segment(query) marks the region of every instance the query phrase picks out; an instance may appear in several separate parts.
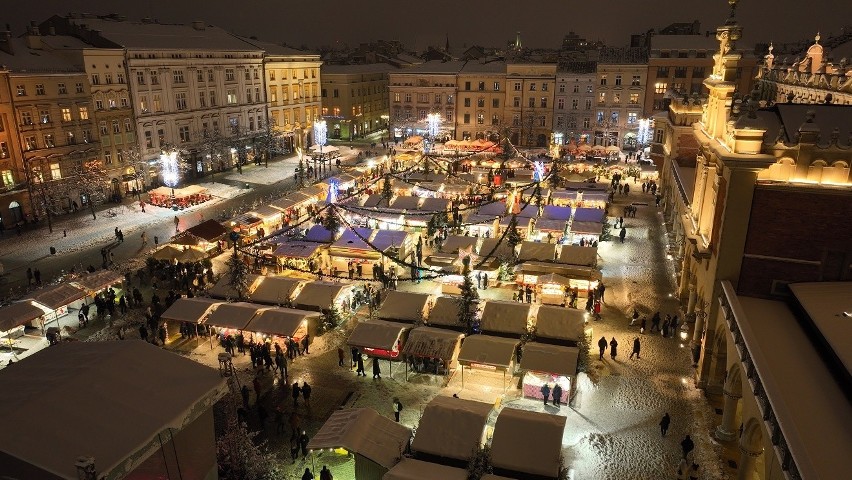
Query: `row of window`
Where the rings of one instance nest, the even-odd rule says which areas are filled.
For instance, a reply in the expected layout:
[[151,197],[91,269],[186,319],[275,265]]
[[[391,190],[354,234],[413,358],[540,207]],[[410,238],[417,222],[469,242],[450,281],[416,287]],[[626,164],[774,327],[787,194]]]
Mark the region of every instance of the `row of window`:
[[[412,103],[412,93],[407,93],[403,94],[399,93],[394,93],[394,103],[399,103],[403,97],[405,103]],[[427,93],[417,93],[418,103],[428,103],[431,95]],[[436,93],[433,98],[435,104],[442,104],[444,99],[444,94]],[[454,104],[454,97],[452,94],[448,94],[445,99],[447,104]]]
[[[138,85],[145,85],[149,83],[152,85],[160,85],[160,76],[158,71],[150,71],[136,70],[136,80]],[[209,82],[214,82],[215,78],[213,69],[196,69],[196,82],[200,83]],[[184,70],[171,70],[173,84],[184,84],[187,82]],[[244,78],[246,81],[259,80],[259,68],[244,69]],[[236,81],[236,76],[235,69],[231,68],[224,69],[225,81],[230,82]],[[99,84],[99,74],[92,74],[92,83],[96,85]],[[107,78],[107,83],[111,83],[111,79],[110,74],[106,74]],[[122,74],[118,74],[121,81],[117,83],[124,83]]]
[[[360,97],[370,95],[375,95],[384,93],[387,88],[383,85],[372,85],[370,86],[351,88],[351,97]],[[332,90],[332,98],[340,98],[340,90],[336,88]],[[322,98],[328,98],[327,89],[323,88],[321,93]]]
[[[628,105],[639,105],[639,93],[630,93],[628,97]],[[613,104],[620,104],[622,99],[621,92],[613,92],[611,95]],[[599,92],[598,97],[598,105],[605,104],[607,99],[607,92]]]
[[[36,135],[28,135],[24,137],[24,147],[26,151],[31,151],[43,148],[53,148],[58,146],[57,140],[53,134],[43,134],[41,143]],[[87,130],[82,130],[81,134],[78,139],[77,133],[69,131],[65,133],[65,145],[71,146],[80,143],[88,143],[93,139],[91,131]],[[6,150],[6,156],[8,156],[8,150]]]
[[[641,86],[641,75],[632,75],[630,86]],[[623,84],[622,75],[617,73],[614,77],[614,86],[620,86]],[[601,86],[606,86],[608,81],[608,75],[601,75],[599,80]],[[591,92],[591,90],[588,91]]]
[[[20,114],[21,125],[26,126],[35,125],[36,121],[41,124],[48,124],[52,122],[52,117],[50,109],[42,109],[38,111],[38,117],[33,117],[33,111],[29,110],[23,110]],[[74,120],[73,112],[71,107],[62,107],[60,110],[60,117],[62,122],[70,122]],[[80,106],[77,110],[79,120],[89,120],[89,114],[88,107]]]
[[[279,113],[276,109],[271,112],[273,125],[278,126],[285,126],[291,124],[291,110],[281,110],[281,120],[279,123]],[[319,108],[315,106],[313,107],[304,107],[304,114],[305,122],[309,123],[318,118]],[[292,109],[293,119],[293,123],[300,122],[301,115],[300,114],[302,109]],[[335,116],[339,116],[339,108],[336,108],[337,112]]]
[[[538,102],[539,108],[547,108],[548,104],[548,100],[547,97],[540,97],[540,101]],[[513,97],[513,108],[520,108],[522,103],[521,97]],[[527,106],[530,108],[536,108],[536,97],[529,97],[528,99]]]
[[[522,82],[514,82],[513,87],[514,91],[522,91]],[[534,82],[529,82],[529,91],[536,91],[538,83]],[[541,91],[548,91],[549,87],[549,82],[541,82]]]
[[[605,115],[605,111],[599,110],[596,116],[598,124],[603,124],[608,122],[612,126],[618,125],[620,115],[619,111],[614,110],[610,112],[608,119]],[[628,112],[627,117],[627,124],[634,124],[638,122],[638,112]]]
[[[104,84],[111,84],[115,83],[119,84],[126,84],[125,80],[124,73],[119,72],[115,74],[115,82],[112,73],[107,73],[103,74]],[[96,73],[91,75],[91,81],[92,85],[101,85],[101,75]]]
[[[27,96],[27,88],[25,84],[16,85],[16,95],[19,97]],[[35,84],[35,95],[42,96],[46,95],[46,89],[44,84]],[[57,83],[57,94],[64,95],[69,92],[65,83]],[[84,93],[84,83],[75,83],[75,91],[78,95]]]
[[[293,85],[291,89],[286,86],[282,86],[280,89],[280,97],[282,101],[287,102],[290,98],[290,92],[292,88],[292,99],[295,101],[303,96],[306,98],[315,98],[319,90],[319,86],[315,84],[309,84],[305,85]],[[269,98],[270,102],[277,102],[279,98],[279,88],[276,86],[269,86]]]
[[[705,67],[674,67],[674,78],[687,78],[689,69],[692,68],[692,78],[705,78]],[[670,67],[666,66],[664,67],[658,67],[656,76],[659,78],[668,78],[670,73]]]
[[[557,110],[565,110],[565,98],[557,98]],[[579,110],[579,99],[571,99],[571,110]],[[591,110],[592,106],[592,99],[585,99],[585,110]],[[637,95],[637,102],[638,100],[638,93]]]
[[[477,91],[486,91],[486,82],[480,81],[478,82]],[[492,87],[492,91],[500,91],[501,89],[500,82],[494,81]],[[470,81],[464,81],[464,91],[471,91],[472,85]],[[543,90],[547,91],[546,83]]]
[[[556,128],[558,129],[565,128],[574,129],[578,128],[577,118],[573,116],[568,117],[567,122],[564,116],[556,116]],[[586,129],[590,128],[591,124],[591,117],[584,117],[582,123],[582,128]]]
[[[686,93],[687,84],[680,82],[675,82],[670,85],[668,82],[656,82],[654,85],[655,94],[665,94],[671,86],[671,90],[677,93]],[[689,85],[689,93],[695,94],[703,92],[703,82],[699,81],[695,81]]]
[[298,73],[302,73],[301,79],[308,79],[309,77],[314,79],[317,78],[318,72],[318,68],[305,68],[303,69],[296,69],[276,70],[272,69],[268,71],[270,81],[275,81],[277,77],[283,79],[291,78],[292,79],[299,79]]

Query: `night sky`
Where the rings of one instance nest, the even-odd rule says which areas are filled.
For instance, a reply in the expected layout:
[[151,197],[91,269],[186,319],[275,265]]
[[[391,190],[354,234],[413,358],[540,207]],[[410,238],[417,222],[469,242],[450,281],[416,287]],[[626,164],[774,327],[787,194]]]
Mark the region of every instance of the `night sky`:
[[[702,30],[712,30],[727,18],[728,8],[726,0],[585,0],[438,0],[414,2],[403,0],[365,0],[358,2],[339,0],[203,0],[41,0],[30,2],[16,2],[15,7],[4,11],[4,22],[12,23],[13,33],[20,34],[29,20],[41,21],[53,14],[70,12],[117,13],[136,19],[148,16],[165,23],[186,23],[196,20],[203,20],[243,35],[254,35],[266,40],[313,47],[335,44],[340,46],[379,39],[399,39],[411,48],[421,49],[429,45],[443,45],[447,33],[453,46],[477,43],[487,46],[501,46],[514,37],[514,32],[520,29],[525,47],[557,47],[569,29],[591,40],[602,40],[613,46],[627,45],[630,34],[676,22],[700,21]],[[825,38],[829,32],[838,33],[844,22],[852,18],[852,5],[846,0],[808,0],[806,13],[800,13],[803,3],[792,0],[741,0],[737,15],[745,30],[744,42],[770,41],[781,42],[811,38],[820,30]]]

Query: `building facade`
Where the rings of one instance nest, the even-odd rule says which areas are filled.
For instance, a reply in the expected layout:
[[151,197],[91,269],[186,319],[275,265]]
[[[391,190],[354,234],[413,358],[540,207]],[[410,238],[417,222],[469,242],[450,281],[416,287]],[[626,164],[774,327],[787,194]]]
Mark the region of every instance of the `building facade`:
[[597,75],[593,141],[594,145],[612,146],[628,151],[636,150],[639,146],[639,131],[640,121],[643,117],[642,108],[644,104],[645,89],[647,82],[647,68],[642,55],[633,55],[631,49],[615,50],[602,58],[597,67]]
[[485,139],[497,142],[505,125],[503,115],[506,96],[506,63],[497,61],[485,63],[477,61],[468,61],[458,74],[458,100],[456,118],[456,140],[466,140]]
[[391,134],[393,139],[397,141],[412,135],[424,135],[427,131],[427,115],[432,114],[439,114],[441,119],[439,136],[443,139],[451,139],[456,137],[456,101],[458,75],[466,62],[461,61],[431,61],[389,73],[389,95]]
[[[27,194],[28,183],[23,163],[23,151],[20,146],[20,139],[17,132],[17,117],[13,107],[12,98],[12,87],[10,83],[10,72],[6,66],[0,72],[0,183],[0,229],[4,230],[13,228],[25,220],[25,212],[29,212],[29,198]],[[0,32],[0,48],[6,53],[11,37],[10,32]]]
[[556,77],[556,87],[554,107],[554,141],[558,144],[567,144],[572,141],[579,143],[583,141],[590,142],[592,134],[595,96],[595,87],[598,83],[595,70],[588,71],[558,71]]
[[550,144],[553,131],[553,109],[556,87],[556,64],[508,63],[506,77],[506,101],[503,115],[508,128],[510,140],[514,145],[532,147],[546,147]]
[[387,129],[389,118],[388,78],[390,72],[397,69],[390,64],[380,63],[371,64],[341,65],[323,65],[322,70],[322,117],[327,121],[329,137],[340,139],[351,139],[364,136],[371,133]]

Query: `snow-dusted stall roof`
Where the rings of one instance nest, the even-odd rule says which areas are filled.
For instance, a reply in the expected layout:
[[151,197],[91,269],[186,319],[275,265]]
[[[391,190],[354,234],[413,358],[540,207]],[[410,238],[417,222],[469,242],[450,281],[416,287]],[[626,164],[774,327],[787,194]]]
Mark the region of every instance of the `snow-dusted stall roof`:
[[447,466],[439,464],[418,460],[411,458],[404,458],[401,462],[388,471],[382,478],[382,480],[434,480],[438,479],[445,480],[468,480],[468,473],[466,469]]
[[574,201],[577,197],[577,192],[573,190],[554,190],[551,194],[551,198],[555,200]]
[[304,240],[311,242],[330,244],[333,240],[334,234],[325,228],[323,225],[317,224],[310,228],[304,237]]
[[380,194],[371,194],[364,199],[360,206],[367,208],[372,208],[382,206],[383,202],[385,207],[388,205],[386,200],[384,196]]
[[535,218],[539,217],[539,210],[537,205],[529,204],[522,208],[522,209],[517,215],[519,226],[521,223],[521,218]]
[[468,460],[473,449],[482,445],[485,426],[492,409],[492,404],[445,396],[437,396],[425,407],[412,444],[413,451],[450,459]]
[[315,435],[311,438],[307,446],[309,450],[344,448],[348,451],[362,456],[384,467],[389,469],[399,462],[411,435],[411,431],[402,425],[378,414],[375,410],[367,408],[352,408],[334,412]]
[[[220,278],[220,279],[214,286],[209,289],[207,293],[214,298],[227,299],[234,299],[238,298],[237,291],[229,284],[230,280],[229,276],[226,274]],[[259,280],[260,275],[250,274],[247,277],[247,281],[248,287],[246,292],[243,292],[243,297],[248,298]]]
[[[505,257],[511,257],[513,254],[512,250],[508,243],[505,239],[501,242],[499,238],[486,238],[483,239],[479,249],[478,255],[482,257],[496,258]],[[491,253],[493,249],[495,251]]]
[[[122,478],[160,448],[158,435],[166,429],[179,430],[208,409],[227,389],[218,371],[140,340],[96,342],[65,342],[45,350],[0,372],[0,423],[4,426],[0,439],[0,451],[7,460],[3,468],[5,474],[18,478],[79,478],[75,464],[82,453],[96,459],[99,474],[106,478]],[[15,463],[28,470],[29,476],[18,475],[13,470]],[[41,472],[37,477],[34,470]]]
[[564,220],[556,220],[544,218],[537,218],[535,224],[536,229],[541,231],[560,232],[564,232],[565,228],[568,222]]
[[476,213],[479,215],[490,216],[501,216],[507,214],[507,206],[505,202],[501,201],[502,202],[495,202],[484,205],[478,209]]
[[197,297],[192,298],[178,298],[161,316],[162,320],[195,323],[201,323],[206,316],[219,305],[223,303],[221,301],[209,298]]
[[124,278],[121,273],[109,270],[102,270],[85,274],[79,278],[71,281],[72,284],[90,293],[96,293],[118,283],[122,283]]
[[421,202],[422,198],[415,196],[399,196],[391,202],[390,207],[391,208],[399,210],[417,210]]
[[443,242],[440,249],[441,252],[450,253],[455,253],[462,249],[466,249],[472,247],[474,252],[479,239],[478,237],[472,237],[456,235],[449,235]]
[[558,263],[565,264],[593,266],[597,266],[597,247],[582,247],[578,245],[562,245],[560,254],[557,261]]
[[339,239],[332,244],[330,248],[337,249],[346,249],[363,250],[373,252],[375,251],[361,238],[369,240],[373,234],[373,230],[368,228],[355,227],[354,230],[350,228],[345,229]]
[[294,240],[296,241],[287,241],[278,245],[274,251],[274,256],[281,258],[297,258],[306,259],[315,255],[324,245],[318,243]]
[[580,309],[568,308],[545,305],[540,305],[536,319],[536,336],[546,338],[579,341],[584,334],[585,318],[585,311]]
[[428,316],[428,306],[434,295],[424,293],[395,291],[389,291],[378,312],[377,318],[395,320],[402,320],[412,322],[417,321]]
[[269,205],[263,205],[250,211],[249,213],[266,221],[275,220],[279,220],[282,215],[282,211],[273,207]]
[[556,256],[556,244],[525,241],[520,244],[520,250],[518,256],[519,260],[523,261],[527,260],[552,261]]
[[431,326],[440,326],[445,327],[462,328],[458,321],[458,301],[459,297],[444,295],[436,298],[435,302],[431,310],[427,323]]
[[228,229],[216,220],[210,219],[192,227],[186,229],[184,233],[197,237],[208,242],[212,242],[218,240],[228,232]]
[[37,290],[26,297],[25,300],[31,300],[44,306],[51,310],[55,310],[59,308],[70,304],[85,297],[87,293],[83,290],[70,284],[58,284],[60,285],[50,286]]
[[220,305],[213,311],[208,316],[204,323],[213,326],[238,330],[244,330],[249,323],[257,314],[259,309],[268,308],[260,305],[243,302],[236,302],[234,303],[225,303]]
[[383,252],[392,247],[398,248],[402,248],[408,238],[411,234],[405,231],[399,230],[377,230],[374,237],[371,242],[375,248]]
[[579,351],[578,347],[572,347],[553,345],[536,342],[529,342],[524,345],[520,368],[523,370],[540,372],[572,377],[576,376]]
[[576,222],[595,222],[600,223],[604,222],[605,212],[603,209],[593,208],[577,208],[574,212],[573,220]]
[[498,215],[488,215],[474,214],[470,214],[465,217],[464,222],[465,225],[475,225],[479,227],[486,227],[490,228],[494,225],[494,221],[498,219]]
[[449,209],[450,205],[450,201],[449,199],[433,197],[427,197],[423,199],[423,200],[419,208],[419,210],[426,212],[436,212],[445,211]]
[[512,475],[514,473],[537,475],[557,479],[561,465],[562,439],[567,419],[565,416],[508,408],[502,410],[496,420],[491,446],[492,460],[496,473]]
[[450,330],[426,327],[416,327],[410,331],[409,336],[403,348],[402,354],[421,357],[436,358],[444,360],[453,360],[458,352],[459,343],[463,335],[461,333]]
[[352,285],[345,283],[314,281],[304,285],[302,289],[293,301],[293,306],[300,308],[306,308],[312,310],[321,311],[324,309],[329,309],[332,305],[337,303],[340,298],[351,290]]
[[506,301],[498,301],[490,300],[485,303],[480,323],[482,332],[496,332],[522,335],[526,330],[531,307],[529,304]]
[[583,192],[582,197],[582,202],[608,202],[609,198],[607,192],[594,192],[591,191],[587,192]]
[[567,221],[571,219],[572,211],[572,207],[566,206],[547,205],[543,207],[543,211],[542,218],[556,220],[562,220]]
[[440,188],[440,191],[445,194],[457,195],[461,195],[466,194],[471,191],[471,187],[467,184],[459,184],[443,183]]
[[513,339],[484,335],[472,335],[466,337],[463,342],[458,359],[461,364],[469,364],[474,363],[479,364],[490,365],[495,367],[508,368],[513,361],[516,348],[520,341],[517,339]]
[[281,198],[270,203],[271,206],[280,210],[285,211],[290,208],[297,207],[304,203],[310,203],[316,199],[312,196],[298,191],[289,194]]
[[296,278],[277,276],[261,276],[256,287],[251,294],[251,301],[256,302],[277,305],[283,304],[289,301],[293,293],[305,280]]
[[598,236],[602,235],[603,231],[603,224],[599,222],[594,222],[578,221],[576,220],[571,223],[569,230],[570,232],[575,234],[590,235]]
[[0,332],[8,331],[16,327],[30,322],[40,317],[46,313],[43,310],[35,306],[29,301],[20,301],[4,307],[0,307]]
[[356,324],[346,343],[354,346],[385,350],[392,350],[397,343],[404,332],[412,327],[411,325],[400,323],[381,320],[370,320]]
[[271,308],[271,309],[258,310],[258,314],[253,317],[245,328],[247,331],[284,336],[293,336],[301,326],[307,326],[308,320],[318,318],[320,313],[302,310],[283,308]]

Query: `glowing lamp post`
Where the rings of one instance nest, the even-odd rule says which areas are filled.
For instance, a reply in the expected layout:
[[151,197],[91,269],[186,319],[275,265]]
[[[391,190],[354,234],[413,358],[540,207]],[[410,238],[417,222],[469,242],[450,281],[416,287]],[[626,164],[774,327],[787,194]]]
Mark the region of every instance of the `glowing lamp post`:
[[325,120],[321,120],[319,121],[315,121],[313,125],[313,130],[314,140],[317,145],[319,145],[319,153],[320,161],[323,162],[322,155],[322,150],[327,141],[327,124]]
[[160,155],[161,174],[164,184],[171,188],[171,200],[173,209],[177,211],[177,205],[175,201],[175,188],[179,182],[180,178],[180,169],[179,165],[180,159],[179,151],[176,149],[171,149],[168,151],[163,150]]

